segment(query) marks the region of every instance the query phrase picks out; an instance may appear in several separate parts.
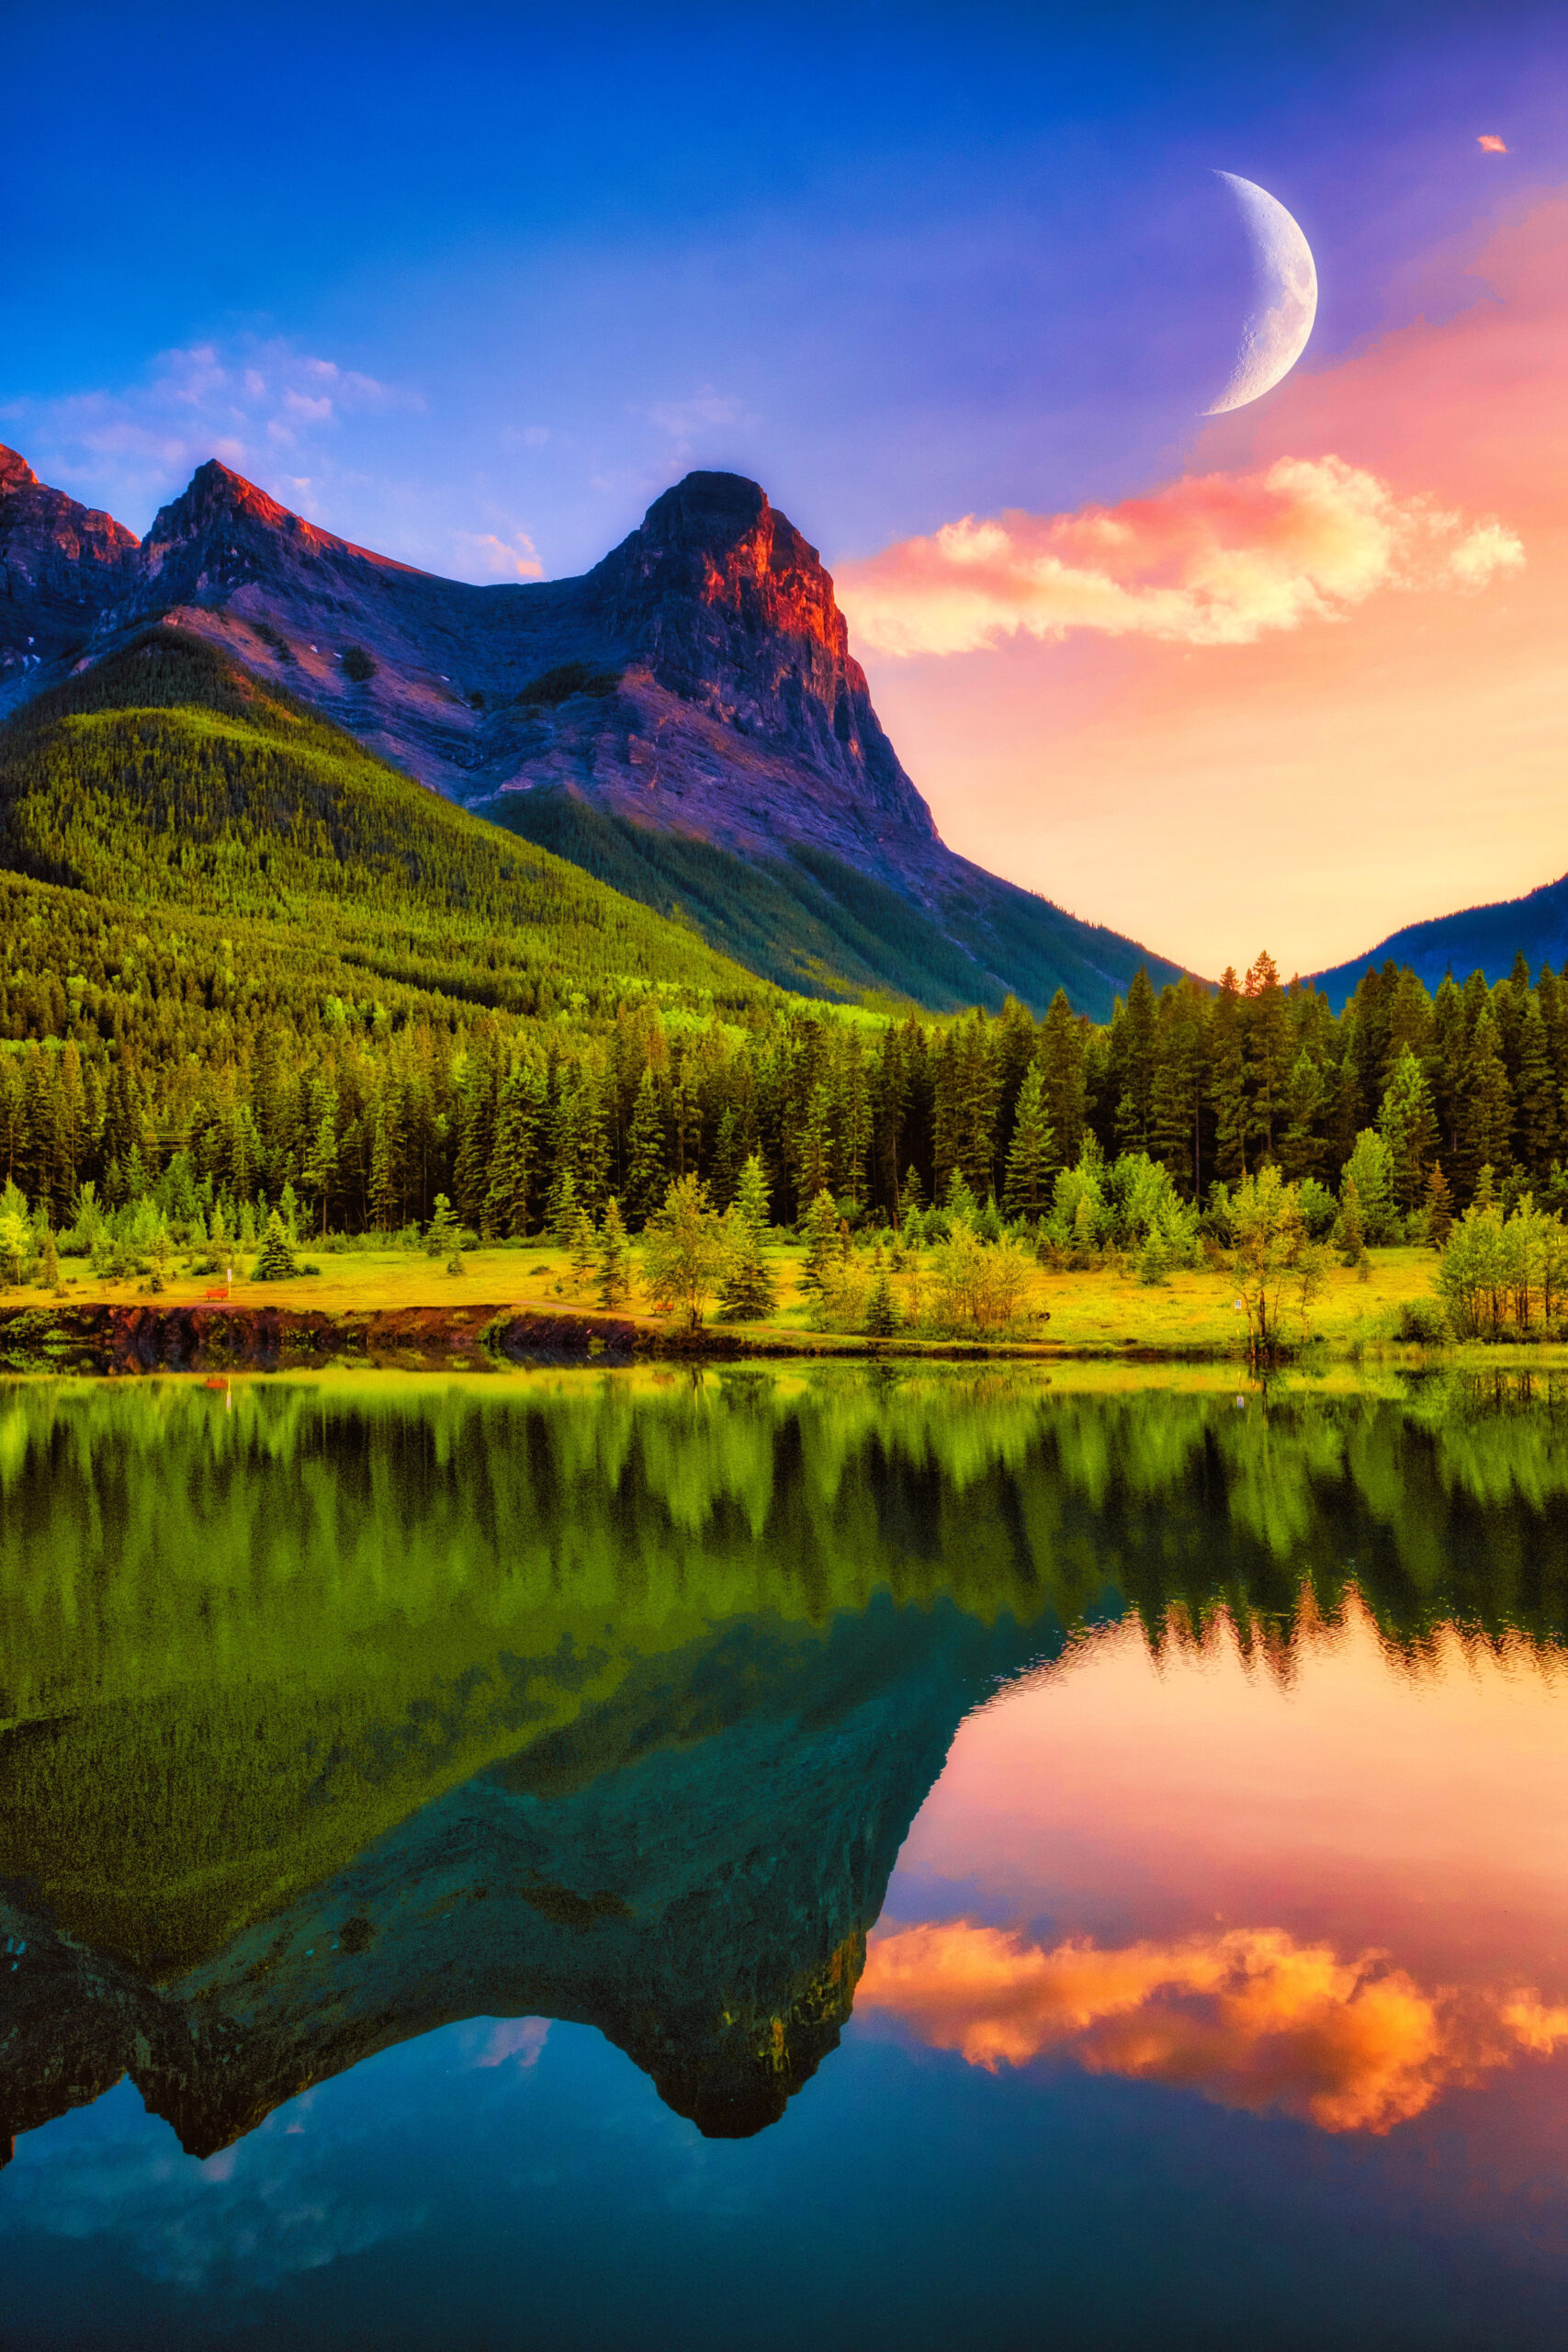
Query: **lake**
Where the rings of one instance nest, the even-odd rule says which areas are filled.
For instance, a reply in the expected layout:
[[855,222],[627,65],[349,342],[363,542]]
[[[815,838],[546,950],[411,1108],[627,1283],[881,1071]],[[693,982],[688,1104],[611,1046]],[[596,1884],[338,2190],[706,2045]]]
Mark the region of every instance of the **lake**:
[[6,2346],[705,2347],[1557,2346],[1568,2272],[1568,1384],[1506,1373],[1241,1390],[1211,1373],[1037,1374],[1001,1367],[10,1383],[0,1389],[0,2343]]

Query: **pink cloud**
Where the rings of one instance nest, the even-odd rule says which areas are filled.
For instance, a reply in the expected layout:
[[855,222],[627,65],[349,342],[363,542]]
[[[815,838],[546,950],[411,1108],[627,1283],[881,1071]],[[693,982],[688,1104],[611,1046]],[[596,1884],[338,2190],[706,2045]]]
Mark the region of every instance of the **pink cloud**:
[[994,521],[965,517],[928,537],[906,540],[845,575],[839,583],[859,639],[881,652],[901,655],[973,652],[1017,630],[1045,639],[1078,628],[1194,646],[1239,645],[1313,621],[1339,620],[1380,588],[1461,585],[1473,590],[1525,560],[1517,536],[1495,522],[1469,522],[1420,495],[1399,499],[1378,476],[1330,454],[1315,459],[1280,458],[1262,471],[1185,476],[1150,497],[1045,517],[1014,512]]

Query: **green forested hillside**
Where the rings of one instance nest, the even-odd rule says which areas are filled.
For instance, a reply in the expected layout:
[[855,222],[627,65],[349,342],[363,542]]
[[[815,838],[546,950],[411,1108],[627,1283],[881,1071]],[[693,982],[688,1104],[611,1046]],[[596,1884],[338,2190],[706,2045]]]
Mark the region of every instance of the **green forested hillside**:
[[[613,1193],[636,1230],[676,1178],[695,1172],[726,1206],[748,1156],[760,1155],[775,1219],[796,1221],[826,1189],[852,1219],[950,1196],[1048,1221],[1082,1251],[1101,1248],[1156,1175],[1189,1207],[1268,1161],[1318,1188],[1317,1214],[1352,1175],[1367,1238],[1416,1238],[1472,1201],[1568,1206],[1568,986],[1549,967],[1427,991],[1411,971],[1369,972],[1338,1016],[1316,989],[1284,986],[1267,955],[1213,991],[1190,978],[1158,990],[1141,970],[1100,1026],[1057,991],[1042,1021],[1016,1000],[955,1019],[807,1002],[761,981],[693,934],[560,860],[428,794],[206,646],[158,629],[0,729],[0,1180],[19,1186],[33,1221],[86,1229],[102,1206],[182,1235],[248,1234],[280,1201],[321,1227],[385,1231],[428,1220],[444,1192],[465,1224],[498,1238],[565,1227],[567,1202],[596,1217]],[[870,899],[865,967],[891,986],[890,940]],[[611,833],[605,855],[643,849]],[[731,900],[729,922],[765,919]]]
[[980,1001],[998,1008],[1007,992],[906,899],[824,853],[796,848],[762,865],[712,843],[634,824],[558,790],[498,797],[491,811],[499,825],[570,860],[634,899],[694,926],[710,944],[767,978],[805,996],[843,1000],[882,992],[946,1012]]
[[953,890],[937,916],[824,850],[793,842],[766,863],[750,860],[713,843],[632,823],[558,789],[498,796],[488,809],[498,825],[559,854],[634,899],[693,926],[712,946],[797,994],[832,999],[895,997],[940,1013],[979,1005],[997,1012],[1012,993],[1042,1011],[1061,988],[1081,1012],[1108,1018],[1116,993],[1143,965],[1158,979],[1176,980],[1179,969],[1111,932],[1085,925],[1047,901],[974,869],[972,888]]
[[[630,982],[674,984],[738,1006],[761,994],[754,981],[696,939],[550,855],[510,838],[402,776],[288,696],[254,680],[211,646],[174,630],[161,629],[26,708],[0,733],[0,863],[11,871],[134,909],[175,904],[189,913],[299,927],[313,962],[327,949],[361,971],[528,1012]],[[248,946],[268,962],[287,945],[281,936]]]

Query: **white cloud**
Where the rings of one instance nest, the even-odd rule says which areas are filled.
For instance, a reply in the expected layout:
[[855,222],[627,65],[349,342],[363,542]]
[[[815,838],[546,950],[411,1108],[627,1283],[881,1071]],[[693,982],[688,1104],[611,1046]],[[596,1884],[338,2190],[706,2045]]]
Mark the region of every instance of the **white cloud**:
[[244,336],[228,345],[204,343],[159,354],[142,382],[124,388],[10,404],[3,413],[6,426],[41,478],[79,495],[105,497],[116,512],[141,513],[178,492],[197,466],[213,457],[271,485],[281,453],[293,460],[289,488],[321,478],[346,424],[397,408],[421,408],[418,395],[295,346],[288,339]]
[[704,385],[683,401],[660,402],[641,410],[632,408],[627,413],[644,417],[668,437],[667,461],[679,465],[688,458],[704,433],[720,427],[751,428],[758,421],[737,397],[718,392],[712,385]]
[[479,576],[496,580],[531,580],[542,577],[542,567],[530,536],[520,528],[507,535],[455,531],[449,536],[461,577]]

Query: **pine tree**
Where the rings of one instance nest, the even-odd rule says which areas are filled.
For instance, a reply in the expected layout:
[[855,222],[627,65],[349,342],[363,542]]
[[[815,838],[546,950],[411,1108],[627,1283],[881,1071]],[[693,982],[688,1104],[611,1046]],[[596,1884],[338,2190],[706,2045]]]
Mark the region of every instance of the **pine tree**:
[[597,1263],[600,1252],[599,1237],[587,1208],[579,1203],[573,1213],[569,1244],[570,1278],[574,1289],[580,1291],[586,1287]]
[[598,1305],[604,1310],[613,1310],[626,1302],[631,1288],[631,1260],[626,1230],[618,1200],[612,1194],[606,1203],[599,1238],[598,1273]]
[[46,1227],[44,1235],[40,1281],[42,1285],[58,1296],[63,1295],[57,1244],[52,1227]]
[[886,1269],[883,1268],[876,1272],[866,1305],[864,1329],[869,1336],[879,1338],[892,1337],[898,1329],[901,1318]]
[[528,1231],[536,1141],[543,1106],[542,1080],[531,1065],[512,1071],[500,1086],[496,1105],[494,1150],[485,1198],[485,1213],[491,1232],[505,1238],[523,1239]]
[[458,1140],[453,1172],[454,1192],[458,1214],[487,1238],[493,1229],[490,1195],[497,1144],[497,1107],[494,1074],[488,1063],[475,1057],[465,1075],[457,1112]]
[[283,1280],[294,1277],[298,1269],[287,1229],[278,1212],[275,1209],[269,1216],[262,1237],[260,1251],[253,1269],[253,1279],[259,1282]]
[[819,1291],[826,1270],[839,1254],[839,1220],[836,1205],[829,1192],[819,1190],[811,1204],[802,1227],[807,1254],[800,1278],[801,1290]]
[[1354,1178],[1347,1175],[1342,1188],[1338,1227],[1338,1234],[1342,1261],[1347,1267],[1359,1267],[1367,1258],[1364,1228],[1358,1189]]
[[[385,1096],[383,1092],[377,1097],[373,1119],[368,1201],[368,1213],[373,1228],[385,1232],[395,1228],[399,1208],[393,1171],[392,1133]],[[238,1181],[236,1172],[236,1191],[243,1201],[246,1195]]]
[[739,1195],[725,1217],[727,1257],[719,1284],[720,1314],[724,1320],[761,1321],[775,1312],[777,1305],[776,1284],[763,1244],[764,1226],[746,1211]]
[[1209,997],[1201,984],[1189,978],[1161,992],[1156,1044],[1156,1066],[1151,1102],[1152,1142],[1170,1173],[1191,1197],[1197,1197],[1201,1189],[1203,1089],[1206,1067]]
[[1109,1044],[1111,1091],[1116,1101],[1115,1129],[1117,1144],[1122,1150],[1147,1150],[1153,1138],[1153,1116],[1156,1058],[1157,1006],[1146,967],[1140,965],[1130,984],[1125,1003],[1118,1001],[1113,1012]]
[[574,1171],[568,1166],[561,1171],[553,1189],[550,1235],[557,1247],[569,1251],[573,1243],[579,1209]]
[[736,1188],[733,1205],[760,1238],[765,1238],[772,1222],[772,1195],[766,1170],[760,1153],[753,1151],[747,1158],[741,1168]]
[[1279,1153],[1281,1167],[1288,1180],[1297,1180],[1315,1173],[1323,1156],[1323,1146],[1317,1129],[1327,1089],[1321,1066],[1310,1050],[1303,1046],[1292,1068],[1285,1096],[1285,1125]]
[[337,1133],[338,1097],[335,1091],[328,1089],[321,1094],[319,1115],[312,1135],[310,1152],[301,1176],[305,1188],[320,1201],[321,1235],[326,1235],[330,1195],[338,1165],[339,1150]]
[[1468,1096],[1462,1124],[1465,1166],[1478,1175],[1483,1165],[1506,1171],[1510,1162],[1510,1139],[1513,1123],[1512,1091],[1502,1055],[1498,1024],[1490,1004],[1478,1021],[1470,1057]]
[[1246,1057],[1239,989],[1235,969],[1227,967],[1222,978],[1211,1023],[1211,1089],[1215,1122],[1214,1169],[1221,1179],[1231,1184],[1246,1172],[1248,1111],[1247,1092]]
[[1401,1047],[1378,1114],[1378,1127],[1388,1146],[1393,1159],[1392,1193],[1395,1206],[1406,1215],[1416,1209],[1424,1190],[1427,1169],[1435,1155],[1440,1136],[1427,1080],[1409,1044]]
[[1520,1028],[1516,1100],[1517,1119],[1517,1150],[1519,1162],[1537,1183],[1545,1179],[1561,1136],[1558,1094],[1549,1037],[1540,1001],[1532,992],[1528,1001]]
[[832,1174],[832,1107],[830,1091],[826,1081],[819,1081],[811,1089],[795,1150],[795,1188],[797,1202],[814,1202],[818,1193],[830,1189]]
[[972,1189],[962,1170],[956,1167],[951,1171],[942,1204],[944,1212],[951,1217],[964,1217],[973,1222],[978,1214],[979,1204]]
[[423,1246],[426,1257],[449,1259],[460,1247],[460,1226],[446,1194],[440,1193],[435,1197],[433,1215],[426,1230]]
[[632,1231],[639,1230],[662,1202],[670,1179],[665,1129],[657,1079],[651,1067],[645,1066],[637,1090],[629,1134],[626,1214]]
[[581,1193],[580,1179],[580,1158],[587,1105],[584,1091],[564,1070],[558,1077],[551,1140],[551,1177],[547,1194],[547,1220],[553,1237],[563,1249],[570,1247],[573,1221]]
[[1427,1181],[1425,1209],[1427,1239],[1430,1247],[1440,1251],[1446,1247],[1454,1221],[1450,1189],[1440,1165],[1433,1165]]
[[721,1211],[727,1211],[734,1200],[742,1154],[739,1126],[733,1106],[727,1104],[720,1117],[715,1139],[710,1175],[710,1192],[715,1204]]
[[1009,1216],[1024,1216],[1037,1219],[1047,1206],[1050,1179],[1055,1162],[1053,1131],[1043,1114],[1043,1079],[1038,1065],[1031,1065],[1021,1085],[1011,1141],[1009,1148],[1002,1204]]
[[1247,1016],[1247,1044],[1253,1087],[1249,1132],[1260,1142],[1265,1155],[1274,1156],[1277,1127],[1281,1127],[1287,1080],[1291,1061],[1291,1012],[1273,960],[1266,951],[1259,954],[1245,978],[1244,997]]

